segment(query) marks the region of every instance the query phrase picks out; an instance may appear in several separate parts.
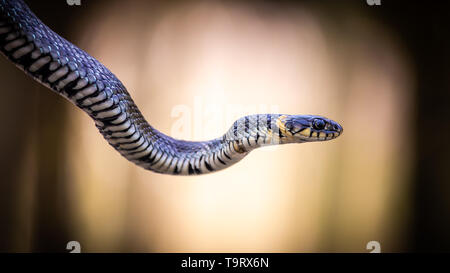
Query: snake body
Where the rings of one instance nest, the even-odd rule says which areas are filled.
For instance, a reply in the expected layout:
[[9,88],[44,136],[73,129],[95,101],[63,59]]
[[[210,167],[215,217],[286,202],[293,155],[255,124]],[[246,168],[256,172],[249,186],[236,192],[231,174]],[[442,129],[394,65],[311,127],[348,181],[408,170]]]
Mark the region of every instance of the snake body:
[[144,168],[159,173],[178,175],[193,175],[207,173],[223,169],[239,161],[254,149],[266,145],[331,140],[342,134],[342,127],[336,122],[321,116],[301,115],[260,114],[243,117],[235,121],[228,132],[220,138],[207,141],[185,141],[175,139],[160,132],[148,124],[120,80],[95,58],[58,35],[39,20],[22,0],[0,0],[0,52],[31,77],[67,99],[87,113],[95,122],[96,127],[111,146],[127,159]]

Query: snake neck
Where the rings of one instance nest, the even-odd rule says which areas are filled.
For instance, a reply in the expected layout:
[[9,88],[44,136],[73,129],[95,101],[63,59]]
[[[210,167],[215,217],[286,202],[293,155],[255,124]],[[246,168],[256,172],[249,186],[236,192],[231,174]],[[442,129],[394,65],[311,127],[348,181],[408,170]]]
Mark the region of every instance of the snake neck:
[[[222,138],[201,142],[177,140],[165,135],[161,133],[155,135],[155,139],[152,141],[143,140],[127,146],[131,151],[123,151],[123,148],[118,150],[127,158],[143,168],[157,172],[184,175],[203,174],[221,170],[230,166],[241,160],[251,151],[262,146],[282,144],[284,135],[282,129],[279,125],[282,115],[274,114],[262,114],[246,116],[235,121],[231,127]],[[149,144],[143,146],[140,142],[148,142]]]

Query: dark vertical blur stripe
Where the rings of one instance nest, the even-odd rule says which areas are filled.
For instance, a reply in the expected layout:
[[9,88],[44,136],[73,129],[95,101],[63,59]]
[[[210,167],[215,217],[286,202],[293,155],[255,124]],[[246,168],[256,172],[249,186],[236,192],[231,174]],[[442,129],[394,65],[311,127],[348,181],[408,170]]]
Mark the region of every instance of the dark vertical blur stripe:
[[413,215],[413,220],[410,226],[411,236],[409,241],[410,251],[450,251],[450,167],[450,147],[449,143],[450,129],[450,110],[449,106],[450,96],[450,55],[449,51],[450,45],[448,7],[442,2],[420,1],[416,2],[406,1],[383,1],[383,6],[379,14],[382,20],[390,24],[410,49],[410,54],[415,62],[415,74],[417,82],[416,99],[417,103],[415,111],[416,143],[417,153],[412,177],[414,181]]
[[[23,169],[21,165],[24,151],[26,147],[23,143],[25,143],[27,134],[30,132],[29,119],[33,111],[33,94],[28,90],[26,85],[16,86],[13,93],[5,94],[13,89],[8,87],[23,81],[23,73],[17,69],[5,59],[1,56],[0,65],[0,78],[3,86],[1,94],[2,98],[0,101],[0,118],[1,126],[0,143],[1,147],[0,162],[0,175],[1,179],[0,184],[0,252],[15,250],[13,233],[17,231],[16,223],[19,216],[14,209],[17,201],[20,189],[23,187],[24,182],[17,174]],[[15,107],[22,104],[22,108]]]
[[418,62],[417,73],[419,81],[418,88],[418,108],[416,124],[418,131],[417,139],[418,159],[415,167],[416,173],[415,177],[416,181],[415,204],[416,216],[414,239],[416,249],[426,251],[450,251],[450,167],[450,147],[449,143],[450,129],[450,84],[449,80],[450,74],[450,40],[449,31],[450,23],[447,5],[434,5],[435,9],[430,9],[433,5],[427,2],[428,6],[414,5],[417,9],[409,14],[422,19],[417,21],[415,28],[409,27],[411,32],[415,34],[414,48]]
[[[37,148],[36,158],[37,174],[35,178],[35,188],[32,239],[32,251],[45,252],[65,251],[66,243],[71,240],[69,225],[71,217],[68,208],[67,189],[63,180],[64,164],[65,139],[64,135],[67,118],[66,110],[69,104],[46,88],[40,86],[38,92],[38,100],[33,102],[38,105],[36,142]],[[38,1],[27,1],[31,9],[53,30],[70,40],[70,32],[76,21],[75,19],[80,9],[70,7],[63,1],[52,2]],[[36,84],[29,78],[24,76],[24,81],[28,88]]]
[[37,119],[37,129],[36,140],[37,156],[36,160],[37,170],[34,206],[35,211],[33,216],[34,222],[34,227],[32,237],[32,251],[36,252],[59,251],[64,251],[66,242],[70,241],[68,231],[68,224],[70,217],[67,204],[67,197],[65,181],[63,180],[64,162],[65,142],[64,138],[65,126],[65,122],[67,119],[66,104],[43,87],[39,87]]

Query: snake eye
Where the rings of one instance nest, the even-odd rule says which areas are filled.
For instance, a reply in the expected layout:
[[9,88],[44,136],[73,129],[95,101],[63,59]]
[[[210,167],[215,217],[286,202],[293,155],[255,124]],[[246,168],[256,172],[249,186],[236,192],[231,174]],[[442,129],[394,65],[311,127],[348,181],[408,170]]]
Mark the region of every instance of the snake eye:
[[323,130],[325,127],[325,121],[324,121],[320,119],[316,119],[313,121],[313,125],[314,129],[321,130]]

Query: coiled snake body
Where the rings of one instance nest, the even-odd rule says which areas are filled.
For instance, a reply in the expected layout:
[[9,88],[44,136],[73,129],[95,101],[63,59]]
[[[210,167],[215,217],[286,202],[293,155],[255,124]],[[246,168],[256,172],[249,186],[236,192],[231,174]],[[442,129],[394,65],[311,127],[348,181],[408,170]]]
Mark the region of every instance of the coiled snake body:
[[51,30],[36,17],[22,0],[0,0],[0,50],[7,58],[33,78],[70,101],[87,113],[95,122],[96,126],[107,141],[125,158],[146,169],[161,173],[179,175],[190,175],[207,173],[223,169],[237,162],[254,149],[266,145],[331,140],[342,134],[342,127],[334,121],[320,116],[302,115],[260,114],[243,117],[234,122],[229,131],[222,137],[208,141],[199,142],[178,140],[165,135],[148,124],[135,104],[126,89],[116,76],[97,60]]

